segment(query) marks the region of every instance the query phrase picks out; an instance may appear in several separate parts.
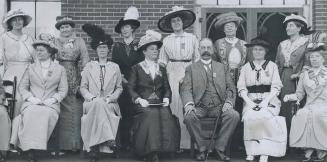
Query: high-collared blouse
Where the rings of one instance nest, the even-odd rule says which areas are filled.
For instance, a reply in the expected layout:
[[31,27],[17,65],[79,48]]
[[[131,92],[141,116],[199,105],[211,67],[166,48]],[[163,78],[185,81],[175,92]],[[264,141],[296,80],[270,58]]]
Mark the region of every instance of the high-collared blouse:
[[161,48],[158,62],[165,65],[169,62],[170,59],[179,60],[190,60],[193,62],[197,62],[200,58],[199,49],[199,42],[195,35],[188,33],[185,32],[181,35],[177,35],[174,33],[166,37],[163,41],[163,45]]

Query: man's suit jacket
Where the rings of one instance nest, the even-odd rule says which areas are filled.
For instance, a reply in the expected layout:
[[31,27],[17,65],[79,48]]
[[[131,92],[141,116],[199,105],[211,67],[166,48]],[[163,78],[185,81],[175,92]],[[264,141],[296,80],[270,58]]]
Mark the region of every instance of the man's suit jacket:
[[[181,88],[180,93],[184,106],[189,103],[193,103],[196,105],[199,103],[205,91],[207,83],[207,76],[206,71],[202,62],[198,60],[198,62],[192,64],[186,68],[185,76]],[[236,96],[236,88],[232,80],[227,66],[212,60],[211,68],[213,73],[213,77],[214,85],[218,95],[222,102],[229,103],[233,106],[235,102]]]
[[54,109],[59,113],[60,111],[60,103],[64,98],[67,94],[68,90],[67,76],[66,73],[65,68],[57,63],[53,62],[51,63],[48,74],[45,79],[42,75],[42,70],[40,64],[37,62],[29,66],[29,67],[25,72],[22,78],[19,86],[19,90],[21,94],[24,101],[21,111],[22,111],[27,107],[34,104],[26,100],[31,96],[36,97],[43,101],[49,98],[55,98],[58,102],[49,106]]

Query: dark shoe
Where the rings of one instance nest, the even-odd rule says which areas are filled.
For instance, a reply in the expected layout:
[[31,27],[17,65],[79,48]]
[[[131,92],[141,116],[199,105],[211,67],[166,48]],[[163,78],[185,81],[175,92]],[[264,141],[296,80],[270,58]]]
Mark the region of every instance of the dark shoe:
[[311,157],[307,158],[308,157],[303,157],[305,158],[301,161],[304,162],[312,162],[313,160]]
[[35,162],[36,160],[35,161],[34,151],[33,150],[29,150],[27,154],[28,161],[31,162]]
[[230,157],[229,157],[226,155],[221,151],[216,151],[217,157],[218,160],[221,161],[230,161]]
[[90,153],[91,161],[94,162],[98,161],[98,155],[96,151],[92,150]]
[[196,160],[199,161],[204,161],[205,159],[205,155],[206,157],[205,152],[199,152],[196,156]]
[[322,158],[316,158],[312,161],[317,162],[322,162],[326,159]]
[[159,162],[159,158],[157,153],[154,153],[151,158],[151,162]]

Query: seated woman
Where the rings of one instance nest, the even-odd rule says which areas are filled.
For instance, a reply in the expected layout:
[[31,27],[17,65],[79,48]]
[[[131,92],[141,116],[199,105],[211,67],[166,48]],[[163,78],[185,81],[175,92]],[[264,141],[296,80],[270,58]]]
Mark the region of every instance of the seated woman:
[[[306,96],[306,104],[302,109],[298,110],[296,114],[292,119],[290,134],[290,140],[289,142],[291,147],[305,148],[305,159],[302,161],[323,161],[326,156],[327,152],[327,103],[327,68],[322,65],[326,60],[327,55],[323,45],[316,48],[309,50],[309,57],[310,65],[308,69],[304,70],[300,77],[297,88],[296,93],[287,95],[283,98],[285,102],[290,101],[300,101]],[[317,159],[313,159],[312,155],[316,150]]]
[[85,100],[83,107],[83,115],[81,119],[81,134],[84,145],[84,150],[91,153],[92,161],[96,161],[98,158],[97,152],[112,152],[115,147],[115,140],[120,119],[120,110],[117,101],[122,91],[122,84],[121,86],[122,79],[119,67],[117,64],[107,60],[108,59],[113,41],[110,35],[105,34],[104,30],[97,26],[89,24],[83,25],[83,30],[92,38],[91,47],[97,52],[98,60],[87,63],[82,73],[82,77],[80,91]]
[[135,120],[132,127],[133,133],[132,137],[134,142],[134,149],[137,156],[148,158],[149,161],[158,162],[158,152],[176,152],[179,147],[179,129],[175,119],[172,114],[169,106],[169,102],[171,95],[170,87],[168,81],[165,69],[159,66],[157,62],[159,49],[162,45],[161,38],[161,34],[151,30],[146,31],[146,35],[141,38],[138,47],[138,52],[143,52],[145,56],[145,60],[134,66],[132,68],[131,74],[128,83],[128,89],[133,101],[137,104]]
[[35,161],[34,154],[34,150],[47,150],[47,143],[56,125],[60,111],[60,103],[66,95],[68,91],[68,86],[65,68],[52,60],[51,56],[58,52],[52,43],[53,37],[45,34],[41,34],[38,40],[33,43],[38,61],[37,61],[28,67],[23,76],[19,86],[19,90],[24,101],[20,114],[14,119],[11,143],[19,147],[24,151],[28,151],[28,158],[31,162]]
[[3,86],[1,76],[0,79],[0,162],[4,161],[5,159],[6,151],[10,150],[9,149],[9,143],[11,131],[11,121],[8,114],[6,107],[4,106],[5,96],[5,91]]
[[282,117],[278,116],[280,110],[281,102],[277,97],[282,87],[277,65],[271,61],[265,60],[265,56],[271,46],[268,43],[260,38],[254,38],[250,43],[245,46],[252,49],[254,61],[246,63],[242,68],[241,71],[237,86],[240,97],[242,97],[244,101],[244,105],[242,121],[244,122],[244,142],[247,156],[246,161],[253,161],[255,156],[260,155],[260,162],[268,162],[268,156],[280,157],[285,155],[287,139],[287,133],[285,119]]

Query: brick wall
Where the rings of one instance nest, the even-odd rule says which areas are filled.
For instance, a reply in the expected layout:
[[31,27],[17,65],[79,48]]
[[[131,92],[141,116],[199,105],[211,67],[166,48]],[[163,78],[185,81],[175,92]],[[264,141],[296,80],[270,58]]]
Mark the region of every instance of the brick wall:
[[319,31],[327,32],[327,0],[313,0],[313,25],[316,30]]
[[[176,5],[183,6],[186,8],[193,9],[193,0],[62,0],[62,15],[69,15],[73,16],[77,23],[76,28],[77,35],[82,37],[89,42],[90,40],[87,36],[81,29],[81,25],[88,22],[94,24],[100,25],[107,33],[112,35],[115,41],[121,40],[120,36],[114,32],[114,27],[123,16],[129,6],[134,6],[138,8],[140,15],[140,19],[141,24],[140,28],[136,32],[136,37],[138,38],[144,34],[146,29],[153,29],[159,31],[157,27],[157,22],[166,12],[170,11],[172,6]],[[93,51],[90,51],[92,55],[94,55]]]

